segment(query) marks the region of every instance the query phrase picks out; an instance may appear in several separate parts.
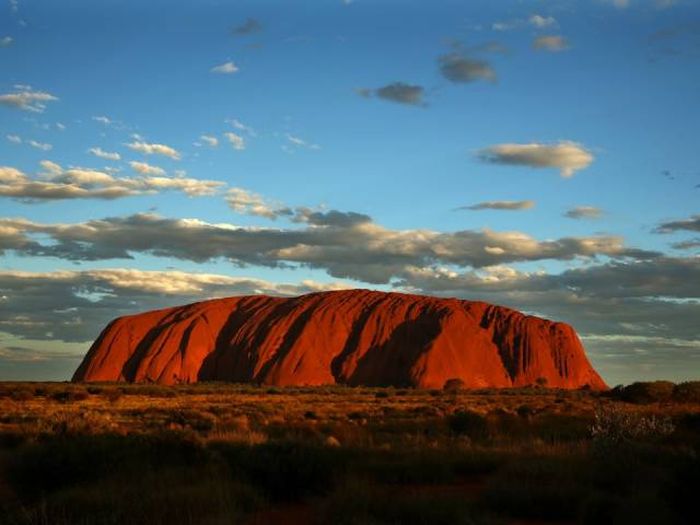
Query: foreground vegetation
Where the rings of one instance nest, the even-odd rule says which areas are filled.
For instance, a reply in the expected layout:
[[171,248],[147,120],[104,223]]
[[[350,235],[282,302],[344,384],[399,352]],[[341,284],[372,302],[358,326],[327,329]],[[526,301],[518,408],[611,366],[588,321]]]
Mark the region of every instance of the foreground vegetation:
[[691,523],[695,515],[694,498],[700,479],[700,383],[640,383],[603,393],[535,388],[504,390],[462,391],[457,384],[441,391],[339,387],[283,388],[243,385],[205,384],[164,387],[152,385],[0,383],[0,523],[5,524],[317,524],[394,524],[571,523]]

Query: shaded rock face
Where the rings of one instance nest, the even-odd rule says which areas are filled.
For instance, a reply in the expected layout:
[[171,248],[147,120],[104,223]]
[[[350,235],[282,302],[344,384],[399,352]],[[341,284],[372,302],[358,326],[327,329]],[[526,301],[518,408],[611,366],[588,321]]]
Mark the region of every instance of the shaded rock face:
[[208,381],[252,382],[274,385],[313,385],[336,384],[441,388],[449,378],[461,378],[466,387],[505,387],[529,385],[544,380],[549,387],[606,389],[606,385],[587,360],[583,347],[572,327],[481,302],[362,290],[314,293],[294,298],[247,296],[218,299],[118,318],[109,324],[96,340],[73,376],[74,381],[154,382],[168,384]]

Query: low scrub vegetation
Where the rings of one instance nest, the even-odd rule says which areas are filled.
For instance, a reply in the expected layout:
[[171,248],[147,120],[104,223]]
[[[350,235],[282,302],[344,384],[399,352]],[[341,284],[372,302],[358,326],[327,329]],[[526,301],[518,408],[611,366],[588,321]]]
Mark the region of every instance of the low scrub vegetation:
[[544,385],[510,390],[425,390],[337,387],[275,388],[247,385],[205,384],[181,386],[93,384],[0,384],[0,524],[191,524],[200,523],[497,524],[523,520],[589,523],[693,523],[695,489],[700,483],[700,404],[696,396],[698,383],[669,384],[658,382],[632,385],[605,393],[548,389]]

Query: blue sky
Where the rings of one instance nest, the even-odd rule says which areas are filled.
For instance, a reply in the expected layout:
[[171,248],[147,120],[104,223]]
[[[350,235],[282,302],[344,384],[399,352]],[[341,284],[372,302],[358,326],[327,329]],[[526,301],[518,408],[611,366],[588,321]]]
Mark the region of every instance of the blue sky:
[[7,1],[0,14],[0,263],[0,379],[66,379],[104,323],[116,315],[213,296],[260,292],[290,294],[348,286],[483,299],[574,324],[595,364],[610,384],[650,378],[696,379],[700,370],[700,241],[700,165],[696,139],[700,117],[700,4],[691,0],[459,2],[338,1],[310,2]]

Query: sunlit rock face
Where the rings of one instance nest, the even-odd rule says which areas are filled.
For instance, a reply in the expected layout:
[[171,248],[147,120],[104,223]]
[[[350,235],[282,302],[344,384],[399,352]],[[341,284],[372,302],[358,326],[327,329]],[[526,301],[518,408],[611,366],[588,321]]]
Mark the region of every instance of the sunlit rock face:
[[118,318],[104,329],[73,376],[74,381],[154,382],[164,384],[190,383],[200,381],[252,382],[273,385],[313,385],[336,384],[441,388],[448,379],[460,378],[468,388],[521,386],[546,382],[549,387],[605,389],[606,385],[589,362],[573,327],[481,302],[362,290],[315,293],[293,298],[285,298],[256,295],[218,299]]

